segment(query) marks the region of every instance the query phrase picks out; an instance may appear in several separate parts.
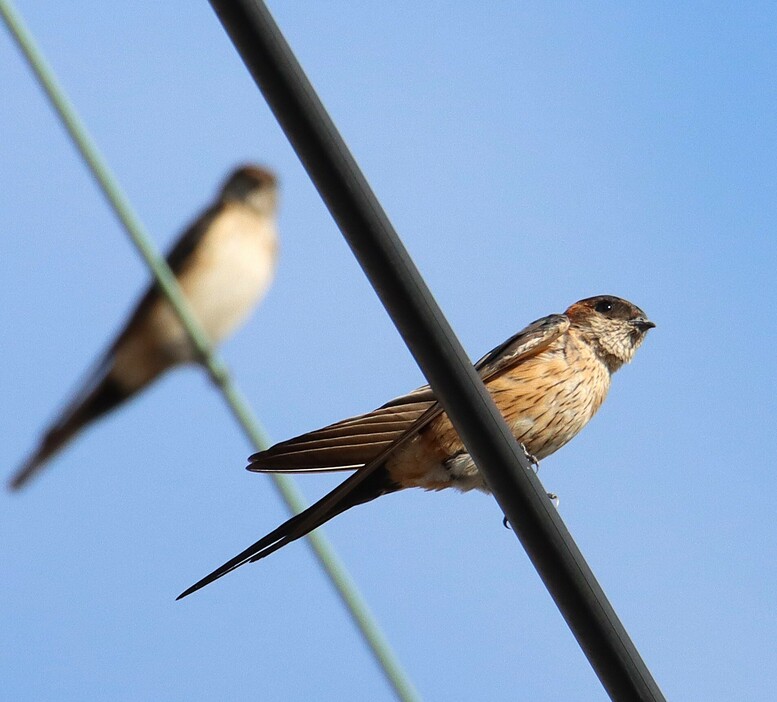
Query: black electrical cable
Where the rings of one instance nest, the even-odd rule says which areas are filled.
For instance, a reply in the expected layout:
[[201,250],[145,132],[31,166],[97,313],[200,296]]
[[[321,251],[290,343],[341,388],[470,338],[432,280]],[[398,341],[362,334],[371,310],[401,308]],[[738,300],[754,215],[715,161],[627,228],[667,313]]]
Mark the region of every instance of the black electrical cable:
[[409,256],[265,5],[257,0],[209,0],[384,305],[485,478],[518,537],[611,698],[620,701],[661,701],[665,699],[534,473],[526,456],[511,434]]

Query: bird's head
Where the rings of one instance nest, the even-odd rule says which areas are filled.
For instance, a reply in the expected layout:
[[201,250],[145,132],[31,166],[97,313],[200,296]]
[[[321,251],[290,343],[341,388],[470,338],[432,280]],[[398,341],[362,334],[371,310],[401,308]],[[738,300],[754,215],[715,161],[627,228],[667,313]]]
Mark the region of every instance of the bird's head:
[[268,170],[254,165],[243,165],[232,172],[223,185],[220,195],[222,201],[232,200],[241,202],[253,208],[262,214],[270,215],[274,213],[277,201],[277,180],[274,174]]
[[656,326],[641,309],[628,301],[614,296],[603,295],[580,300],[568,308],[565,314],[584,339],[593,347],[612,372],[629,362],[644,339],[648,330]]

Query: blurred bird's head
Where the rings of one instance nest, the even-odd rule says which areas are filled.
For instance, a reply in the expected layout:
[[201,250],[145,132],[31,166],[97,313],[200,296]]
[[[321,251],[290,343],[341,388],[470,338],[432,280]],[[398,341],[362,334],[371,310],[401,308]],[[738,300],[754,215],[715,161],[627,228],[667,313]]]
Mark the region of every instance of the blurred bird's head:
[[236,169],[228,178],[222,188],[220,195],[220,201],[238,201],[251,207],[262,214],[269,215],[274,214],[277,201],[277,180],[274,174],[268,170],[254,165],[245,165]]
[[569,307],[565,313],[572,325],[595,350],[607,365],[612,373],[625,363],[629,362],[644,339],[647,331],[655,326],[640,308],[626,300],[614,296],[602,295],[581,300]]

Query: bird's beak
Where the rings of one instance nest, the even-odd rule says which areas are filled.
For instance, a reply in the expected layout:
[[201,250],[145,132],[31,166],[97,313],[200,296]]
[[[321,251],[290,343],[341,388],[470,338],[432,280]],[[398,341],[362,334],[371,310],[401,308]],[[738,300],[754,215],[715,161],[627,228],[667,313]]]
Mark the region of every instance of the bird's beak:
[[630,324],[642,332],[645,332],[650,329],[656,327],[655,323],[644,317],[639,317],[634,319],[630,320]]

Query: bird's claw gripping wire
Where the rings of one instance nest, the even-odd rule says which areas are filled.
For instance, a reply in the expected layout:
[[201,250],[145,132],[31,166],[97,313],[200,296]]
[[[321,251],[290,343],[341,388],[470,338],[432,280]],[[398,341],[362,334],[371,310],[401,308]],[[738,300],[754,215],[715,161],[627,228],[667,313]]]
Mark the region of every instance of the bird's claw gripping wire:
[[523,451],[526,458],[529,462],[535,473],[538,474],[540,466],[539,460],[531,453],[529,451],[523,443],[520,443],[521,448]]

